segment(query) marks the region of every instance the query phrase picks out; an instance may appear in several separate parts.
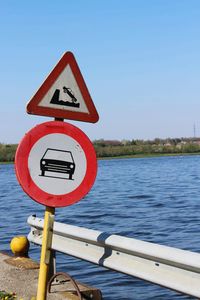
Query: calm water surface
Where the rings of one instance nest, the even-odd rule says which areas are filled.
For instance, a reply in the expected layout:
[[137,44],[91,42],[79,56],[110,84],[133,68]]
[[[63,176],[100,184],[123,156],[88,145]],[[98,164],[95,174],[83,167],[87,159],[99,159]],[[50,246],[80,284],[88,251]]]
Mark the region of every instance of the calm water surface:
[[[103,231],[113,234],[117,234],[189,250],[200,252],[200,238],[199,234],[200,222],[200,156],[168,157],[135,159],[109,160],[99,161],[98,175],[94,186],[87,197],[73,206],[56,209],[56,221]],[[193,299],[190,297],[181,295],[168,290],[119,273],[114,272],[62,254],[57,254],[57,270],[67,272],[72,276],[82,282],[98,287],[103,292],[104,300],[157,299]],[[26,234],[30,231],[26,222],[28,215],[35,214],[39,217],[43,217],[44,207],[31,200],[22,190],[16,179],[13,165],[0,165],[0,250],[9,250],[9,243],[12,237],[19,234]],[[39,260],[40,254],[40,248],[31,244],[30,257]]]

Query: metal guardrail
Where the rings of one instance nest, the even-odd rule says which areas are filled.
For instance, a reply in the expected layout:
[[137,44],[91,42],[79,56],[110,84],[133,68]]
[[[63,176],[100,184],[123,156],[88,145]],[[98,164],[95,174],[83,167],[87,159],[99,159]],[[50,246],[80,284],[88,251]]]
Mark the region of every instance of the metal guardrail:
[[[55,222],[53,231],[52,250],[58,251],[93,263],[123,273],[166,287],[179,292],[200,298],[200,254],[166,246],[160,245],[131,238],[124,237],[116,235],[109,235],[108,233]],[[29,241],[39,245],[42,245],[42,233],[44,220],[31,215],[28,219],[28,224],[32,227],[28,237]]]

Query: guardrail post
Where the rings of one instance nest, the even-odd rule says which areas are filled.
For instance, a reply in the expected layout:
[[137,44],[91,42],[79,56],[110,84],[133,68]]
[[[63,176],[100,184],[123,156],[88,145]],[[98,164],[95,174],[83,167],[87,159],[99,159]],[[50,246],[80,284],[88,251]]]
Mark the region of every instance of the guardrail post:
[[48,282],[56,273],[56,251],[52,249],[50,253],[50,260],[49,265],[48,278]]

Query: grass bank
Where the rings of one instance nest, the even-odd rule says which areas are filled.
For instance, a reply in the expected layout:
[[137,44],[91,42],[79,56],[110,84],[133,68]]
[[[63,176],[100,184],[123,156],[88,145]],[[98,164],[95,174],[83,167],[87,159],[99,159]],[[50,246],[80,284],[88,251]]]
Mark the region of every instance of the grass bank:
[[[200,155],[200,152],[196,152],[192,153],[170,153],[154,154],[156,153],[150,154],[144,154],[128,155],[110,156],[101,157],[97,157],[98,160],[104,160],[121,159],[139,158],[151,158],[162,157],[179,156],[191,156]],[[14,164],[13,160],[12,162],[0,162],[0,165],[13,164]]]
[[197,152],[193,153],[174,153],[152,154],[145,154],[129,155],[124,155],[114,156],[102,157],[98,157],[98,160],[106,160],[117,159],[121,159],[138,158],[147,158],[158,157],[162,157],[179,156],[185,156],[200,155],[200,152],[196,153]]

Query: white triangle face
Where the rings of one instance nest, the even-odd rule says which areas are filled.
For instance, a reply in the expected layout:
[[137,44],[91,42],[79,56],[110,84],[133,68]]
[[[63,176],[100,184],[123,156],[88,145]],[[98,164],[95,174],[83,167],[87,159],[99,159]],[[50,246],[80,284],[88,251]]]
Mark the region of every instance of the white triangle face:
[[51,87],[40,102],[39,101],[38,106],[65,110],[68,111],[78,112],[90,114],[84,100],[72,71],[69,64],[66,67],[58,77]]

